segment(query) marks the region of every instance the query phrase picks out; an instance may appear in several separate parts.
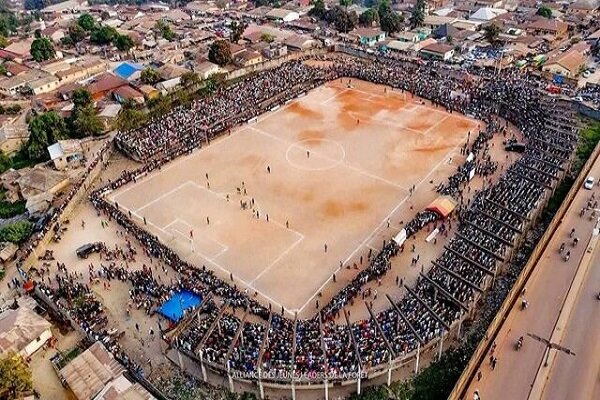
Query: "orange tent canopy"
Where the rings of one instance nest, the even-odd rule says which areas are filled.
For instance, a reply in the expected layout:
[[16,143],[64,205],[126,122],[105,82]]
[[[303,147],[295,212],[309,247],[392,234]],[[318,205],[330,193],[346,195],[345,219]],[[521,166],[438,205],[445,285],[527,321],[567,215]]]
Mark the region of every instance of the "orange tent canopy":
[[427,210],[435,212],[443,218],[445,218],[452,213],[452,211],[457,207],[457,202],[449,196],[440,196],[431,203],[426,209]]

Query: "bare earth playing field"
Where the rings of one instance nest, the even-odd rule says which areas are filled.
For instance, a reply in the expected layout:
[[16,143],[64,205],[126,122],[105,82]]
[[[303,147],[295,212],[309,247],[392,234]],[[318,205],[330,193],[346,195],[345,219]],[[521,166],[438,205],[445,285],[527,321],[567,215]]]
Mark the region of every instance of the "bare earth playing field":
[[[456,168],[448,163],[451,157],[460,158],[459,149],[466,139],[468,131],[476,131],[478,122],[459,114],[450,114],[403,93],[365,82],[353,81],[350,88],[345,78],[315,89],[302,98],[260,117],[207,147],[179,159],[162,169],[110,194],[108,198],[133,213],[140,223],[145,216],[148,229],[187,260],[199,266],[204,264],[228,280],[231,272],[237,285],[247,287],[275,305],[281,305],[291,312],[303,310],[343,263],[358,263],[360,256],[366,257],[370,247],[381,246],[370,242],[390,221],[399,228],[399,222],[394,216],[405,215],[410,186],[432,181],[439,183]],[[248,209],[242,210],[241,201],[248,204]]]

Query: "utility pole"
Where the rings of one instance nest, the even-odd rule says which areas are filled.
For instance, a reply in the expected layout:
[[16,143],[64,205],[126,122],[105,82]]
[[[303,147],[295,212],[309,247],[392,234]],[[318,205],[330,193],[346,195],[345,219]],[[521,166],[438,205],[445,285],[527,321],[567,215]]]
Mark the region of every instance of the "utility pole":
[[544,367],[548,367],[548,362],[550,351],[551,349],[555,349],[559,351],[563,352],[569,355],[576,356],[576,354],[570,349],[564,347],[556,343],[551,342],[550,340],[531,333],[526,334],[535,340],[543,343],[546,347],[544,361]]

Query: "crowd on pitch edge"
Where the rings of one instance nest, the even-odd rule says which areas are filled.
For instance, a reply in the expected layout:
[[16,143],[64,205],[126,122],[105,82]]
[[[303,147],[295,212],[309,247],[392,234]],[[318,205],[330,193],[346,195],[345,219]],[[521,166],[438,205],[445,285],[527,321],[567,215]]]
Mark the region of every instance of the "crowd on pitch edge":
[[[337,316],[362,293],[365,283],[381,278],[390,268],[390,259],[402,249],[391,239],[380,252],[369,257],[369,266],[360,273],[310,320],[287,319],[282,311],[260,305],[253,296],[234,284],[218,278],[208,269],[188,264],[131,219],[127,213],[104,199],[103,194],[132,181],[169,161],[176,154],[161,154],[162,149],[154,147],[153,134],[169,128],[170,142],[182,145],[177,154],[186,153],[205,137],[206,129],[190,132],[190,125],[207,124],[206,120],[163,126],[156,120],[150,130],[134,132],[131,140],[121,137],[121,148],[140,146],[137,155],[154,158],[136,171],[123,172],[122,176],[90,196],[98,212],[117,222],[131,235],[137,239],[148,256],[159,259],[181,273],[183,279],[160,290],[145,293],[157,306],[167,293],[185,288],[205,296],[209,293],[222,302],[210,300],[191,316],[195,319],[172,344],[215,365],[248,374],[259,371],[273,379],[289,380],[286,372],[293,370],[298,376],[322,380],[323,375],[332,380],[350,373],[388,363],[390,358],[401,357],[439,336],[464,313],[478,292],[483,289],[519,235],[527,230],[530,218],[550,188],[554,187],[575,149],[576,135],[566,107],[541,93],[542,82],[529,76],[509,72],[498,75],[463,76],[455,74],[444,75],[429,64],[418,65],[387,59],[367,63],[359,59],[333,57],[333,65],[321,70],[296,62],[248,78],[238,83],[235,91],[225,93],[226,100],[210,99],[217,109],[235,103],[231,110],[218,110],[215,115],[234,115],[247,98],[243,88],[259,88],[269,82],[286,82],[278,90],[275,84],[269,87],[269,95],[282,100],[290,95],[289,88],[303,83],[307,89],[333,78],[361,79],[386,85],[418,95],[451,112],[460,112],[485,121],[489,127],[477,133],[477,139],[463,151],[475,153],[474,165],[463,165],[439,190],[459,200],[466,186],[469,168],[475,168],[483,176],[495,167],[487,156],[486,143],[494,132],[504,131],[502,120],[510,121],[523,133],[526,149],[522,156],[505,171],[498,183],[476,194],[473,200],[462,205],[457,214],[460,225],[440,256],[403,299],[369,319],[343,324],[334,322]],[[409,238],[424,227],[442,223],[435,213],[421,212],[404,226]],[[244,321],[229,312],[218,312],[222,304],[247,311],[263,321]],[[135,280],[151,287],[155,278],[139,278]],[[238,123],[261,111],[253,107]],[[302,77],[302,82],[292,80],[290,76]],[[184,125],[188,131],[177,133]],[[277,70],[286,78],[276,77]]]

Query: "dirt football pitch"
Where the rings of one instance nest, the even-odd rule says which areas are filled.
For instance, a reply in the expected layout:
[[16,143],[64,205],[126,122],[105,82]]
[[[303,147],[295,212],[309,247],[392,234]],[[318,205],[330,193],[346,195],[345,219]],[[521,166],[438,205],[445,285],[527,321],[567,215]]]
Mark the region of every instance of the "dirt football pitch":
[[381,242],[373,243],[373,238],[384,229],[400,230],[401,223],[396,216],[407,212],[410,187],[442,182],[452,173],[461,159],[460,148],[465,142],[469,131],[476,131],[479,122],[456,113],[451,114],[407,93],[360,81],[344,79],[329,83],[236,129],[231,133],[145,177],[110,194],[109,199],[130,212],[141,225],[145,216],[148,229],[187,260],[198,266],[205,265],[227,280],[233,275],[234,283],[277,307],[285,307],[287,311],[308,313],[308,304],[323,288],[342,264],[357,263],[361,256],[365,259],[370,249],[381,248]]

